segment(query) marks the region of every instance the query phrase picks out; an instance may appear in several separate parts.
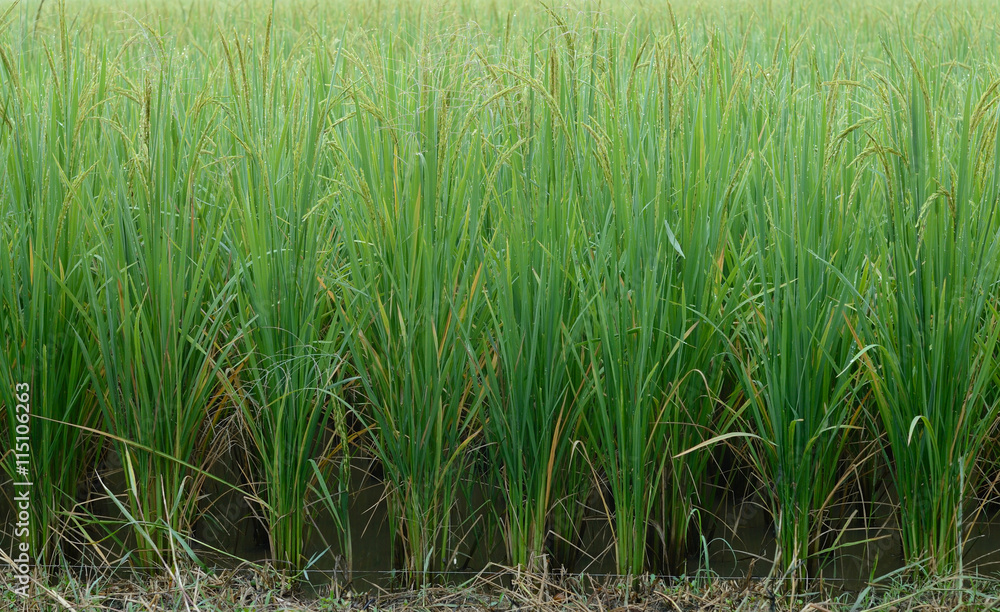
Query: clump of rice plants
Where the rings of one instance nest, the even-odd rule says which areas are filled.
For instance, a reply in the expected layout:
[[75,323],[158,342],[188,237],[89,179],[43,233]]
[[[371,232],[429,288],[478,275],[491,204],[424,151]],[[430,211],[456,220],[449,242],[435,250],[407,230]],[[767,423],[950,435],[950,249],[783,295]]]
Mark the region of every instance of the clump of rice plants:
[[[334,71],[326,67],[303,73],[289,61],[275,57],[269,19],[261,51],[235,40],[223,42],[231,95],[227,111],[235,127],[230,144],[237,160],[229,174],[236,203],[228,235],[236,262],[237,303],[240,343],[232,365],[238,373],[232,393],[253,446],[255,463],[263,482],[263,516],[266,521],[272,560],[288,570],[300,570],[308,564],[303,555],[308,529],[308,494],[311,489],[324,492],[326,505],[334,514],[344,555],[350,559],[346,503],[347,459],[345,409],[339,390],[346,378],[344,301],[332,232],[331,200],[324,197],[322,177],[329,176],[329,165],[323,155],[331,104],[330,91]],[[330,466],[338,467],[332,500],[327,482]],[[326,441],[327,424],[332,424],[332,443]]]
[[798,578],[818,575],[825,514],[829,513],[840,479],[841,460],[853,416],[851,399],[857,382],[850,366],[857,350],[850,332],[855,287],[860,287],[867,247],[862,229],[870,223],[863,200],[851,191],[853,173],[840,173],[827,160],[835,152],[829,140],[837,112],[837,93],[818,99],[797,96],[782,86],[764,94],[771,109],[755,127],[754,160],[746,202],[751,241],[749,261],[753,291],[744,325],[750,354],[741,369],[754,431],[763,441],[753,446],[756,467],[769,485],[778,549],[776,564],[780,572]]
[[[731,324],[730,288],[736,277],[733,269],[724,270],[731,204],[741,191],[740,168],[746,145],[739,131],[725,133],[726,119],[739,116],[733,111],[717,116],[696,94],[671,97],[671,78],[661,72],[678,60],[661,47],[653,50],[638,70],[644,49],[638,39],[629,37],[621,48],[609,45],[610,58],[618,63],[628,57],[630,64],[613,64],[596,91],[635,90],[643,95],[607,101],[596,95],[587,121],[575,128],[589,135],[575,159],[584,160],[583,213],[591,243],[582,263],[589,353],[593,358],[587,424],[594,460],[608,480],[612,501],[606,509],[613,515],[619,572],[637,574],[654,562],[658,571],[683,572],[688,550],[689,527],[695,516],[710,457],[705,447],[714,438],[726,434],[735,414],[720,400],[724,364],[724,336]],[[646,560],[650,549],[657,557]]]
[[[67,22],[59,20],[61,39],[46,70],[51,78],[59,78],[59,86],[38,92],[30,67],[32,62],[41,62],[40,51],[27,45],[19,49],[23,61],[15,63],[11,46],[0,47],[6,61],[0,62],[2,109],[0,151],[3,167],[0,183],[0,240],[6,255],[0,259],[0,398],[5,408],[4,469],[19,482],[30,481],[33,504],[28,543],[40,563],[59,562],[61,553],[75,557],[58,538],[69,524],[64,514],[72,510],[92,453],[93,438],[79,427],[94,427],[98,413],[86,366],[96,358],[86,310],[79,307],[85,297],[94,240],[87,201],[100,187],[89,145],[100,136],[91,116],[106,92],[98,77],[109,61],[106,57],[88,57],[75,47]],[[29,397],[30,421],[24,424],[15,412],[21,390]],[[18,424],[30,429],[29,444],[17,443]],[[30,468],[29,475],[17,475],[17,459],[23,459]]]
[[879,254],[886,267],[876,300],[869,304],[867,340],[880,346],[871,366],[877,408],[888,442],[892,476],[900,498],[900,520],[904,553],[909,562],[924,562],[931,573],[945,574],[962,570],[963,513],[975,488],[976,465],[991,437],[1000,404],[987,387],[993,382],[999,328],[994,304],[1000,264],[1000,234],[997,211],[1000,200],[1000,141],[997,137],[996,86],[963,69],[960,83],[946,87],[961,78],[911,60],[908,72],[894,64],[895,71],[881,81],[883,131],[872,146],[884,178],[880,191],[885,203],[884,237],[879,244]]
[[[467,450],[482,430],[478,419],[484,392],[475,374],[477,359],[474,324],[482,304],[483,260],[480,226],[483,215],[483,170],[478,137],[470,127],[475,101],[466,99],[472,85],[449,59],[411,70],[391,47],[370,49],[371,56],[354,60],[361,81],[349,92],[353,115],[340,125],[337,160],[345,174],[345,249],[349,262],[349,281],[360,293],[350,317],[352,360],[367,398],[356,414],[375,431],[370,442],[387,478],[390,515],[402,552],[401,564],[410,580],[422,582],[447,569],[455,556],[452,528],[460,482],[469,460]],[[405,85],[413,77],[417,87]]]
[[101,160],[94,171],[107,189],[88,211],[97,243],[92,265],[96,273],[87,276],[88,332],[97,357],[87,363],[107,430],[125,468],[129,515],[139,521],[135,544],[140,567],[159,566],[175,535],[190,538],[202,475],[195,470],[206,455],[210,402],[231,346],[226,337],[229,309],[234,297],[233,282],[219,277],[222,242],[231,205],[224,182],[205,170],[215,115],[204,99],[188,107],[173,95],[173,75],[165,62],[127,94],[132,103],[122,104],[101,145]]
[[[665,428],[667,407],[673,399],[663,373],[682,339],[668,334],[672,330],[674,270],[683,253],[665,215],[670,193],[659,172],[667,157],[659,131],[666,128],[663,84],[654,78],[656,62],[652,61],[640,74],[608,73],[611,88],[622,86],[616,80],[637,80],[645,94],[635,102],[623,97],[603,108],[603,130],[590,129],[598,143],[599,158],[605,165],[599,181],[586,182],[582,187],[591,206],[584,214],[590,243],[580,265],[586,311],[585,330],[588,357],[594,360],[588,371],[592,395],[585,416],[588,450],[595,465],[600,468],[611,495],[604,503],[613,526],[617,570],[624,575],[639,575],[645,567],[647,532],[656,498],[656,487],[670,462]],[[620,52],[638,52],[636,40]]]
[[[492,240],[486,281],[491,289],[483,308],[488,312],[487,353],[483,358],[488,397],[484,418],[487,443],[493,447],[495,476],[505,503],[499,511],[510,562],[524,568],[541,569],[549,531],[556,528],[551,513],[557,499],[570,494],[569,504],[580,504],[579,493],[572,491],[563,477],[570,472],[574,438],[582,407],[581,392],[583,379],[575,352],[579,350],[582,329],[580,299],[574,258],[580,228],[574,224],[574,203],[560,198],[558,189],[547,198],[521,182],[516,170],[497,174],[495,197],[514,204],[496,208],[498,236]],[[515,168],[523,168],[524,154],[516,154]],[[532,168],[544,182],[545,168]],[[556,535],[569,540],[570,533]]]
[[[663,85],[664,95],[668,167],[662,180],[671,197],[662,212],[684,254],[673,263],[670,290],[664,305],[668,312],[663,330],[675,343],[659,377],[667,401],[661,420],[664,427],[665,451],[670,457],[660,484],[650,528],[654,556],[649,561],[649,570],[678,575],[687,570],[691,525],[708,523],[710,503],[704,496],[712,458],[705,446],[729,434],[738,414],[724,395],[723,382],[729,371],[725,358],[737,311],[740,266],[730,260],[731,223],[746,188],[749,140],[746,129],[740,123],[742,98],[733,96],[722,109],[706,101],[740,85],[745,78],[737,65],[728,82],[706,76],[707,62],[700,62],[689,64],[688,78],[707,78],[702,88],[691,88],[673,98],[676,89]],[[682,61],[670,55],[669,63]]]

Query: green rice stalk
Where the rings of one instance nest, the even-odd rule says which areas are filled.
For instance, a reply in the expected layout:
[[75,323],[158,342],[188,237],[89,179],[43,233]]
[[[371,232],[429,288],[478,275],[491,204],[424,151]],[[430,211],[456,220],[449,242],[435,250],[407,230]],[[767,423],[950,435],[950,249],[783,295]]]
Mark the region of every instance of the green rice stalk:
[[[345,248],[350,262],[350,284],[359,288],[360,299],[351,313],[351,354],[368,402],[356,410],[362,422],[375,428],[372,445],[385,473],[391,521],[403,553],[402,564],[410,581],[423,582],[449,567],[455,555],[452,526],[460,480],[470,459],[467,450],[479,434],[483,391],[475,376],[478,340],[472,326],[479,317],[483,282],[480,228],[482,209],[482,169],[476,137],[470,128],[472,102],[455,94],[476,91],[446,58],[412,72],[391,47],[370,49],[371,57],[357,61],[361,82],[351,92],[355,115],[342,124],[339,159],[347,188]],[[364,74],[365,66],[375,66],[374,74]],[[404,85],[414,77],[417,87]]]
[[232,202],[218,176],[206,169],[215,117],[204,96],[188,107],[173,94],[174,77],[165,63],[158,72],[151,72],[141,90],[130,92],[135,103],[121,107],[101,151],[97,172],[107,192],[89,208],[99,246],[91,263],[96,273],[87,277],[87,301],[93,309],[88,317],[98,359],[87,363],[108,432],[163,454],[129,450],[124,444],[115,444],[120,458],[131,459],[137,481],[145,484],[138,495],[129,496],[130,514],[141,519],[152,540],[142,536],[136,541],[139,565],[152,566],[170,542],[170,533],[191,534],[202,479],[177,461],[198,465],[205,456],[210,399],[231,345],[226,339],[226,314],[234,297],[233,281],[218,276],[222,240]]
[[[292,57],[274,58],[269,19],[261,53],[243,46],[238,40],[224,43],[231,97],[226,113],[233,125],[233,150],[237,158],[229,177],[238,208],[229,229],[234,253],[239,263],[237,303],[241,340],[234,366],[239,372],[235,397],[254,450],[267,501],[262,511],[268,527],[272,560],[288,571],[305,568],[304,548],[308,534],[310,486],[318,472],[325,479],[339,465],[336,499],[325,506],[335,511],[342,551],[349,545],[349,527],[344,499],[346,488],[345,406],[338,392],[346,380],[344,312],[332,234],[332,218],[321,178],[332,173],[324,156],[333,72],[319,54],[297,67]],[[324,440],[329,423],[341,442],[334,453]]]
[[[6,410],[5,438],[4,469],[17,482],[30,481],[31,511],[28,539],[35,562],[43,565],[56,562],[69,551],[62,539],[68,527],[64,514],[72,509],[94,450],[91,437],[61,423],[93,427],[98,414],[85,363],[94,353],[85,313],[85,279],[91,274],[87,266],[94,242],[92,231],[88,228],[87,201],[97,190],[91,148],[101,132],[89,116],[97,113],[93,105],[106,94],[99,79],[108,65],[105,57],[87,57],[74,43],[65,20],[58,21],[62,44],[54,51],[57,63],[33,75],[32,62],[43,62],[44,48],[36,41],[24,41],[16,54],[9,44],[0,45],[0,93],[5,120],[0,121],[0,159],[4,160],[0,189],[0,236],[5,254],[0,260],[0,333],[4,339],[0,351],[0,398]],[[19,390],[27,390],[31,420],[22,424],[17,410]],[[17,439],[18,425],[31,427],[27,445]],[[28,475],[17,472],[19,458],[28,460]],[[42,82],[48,90],[40,96],[36,88]]]
[[925,562],[928,571],[944,576],[962,568],[963,510],[976,487],[976,465],[987,446],[1000,405],[987,389],[994,375],[998,333],[995,308],[990,305],[1000,273],[1000,235],[996,224],[1000,185],[1000,140],[996,140],[997,112],[981,113],[990,98],[974,102],[985,89],[982,79],[971,73],[959,87],[935,88],[932,81],[946,77],[938,71],[923,67],[914,61],[908,88],[885,82],[885,133],[877,151],[885,176],[886,225],[880,253],[887,265],[878,299],[871,306],[869,338],[881,347],[871,374],[879,411],[893,461],[892,476],[900,497],[900,520],[905,558],[910,563]]

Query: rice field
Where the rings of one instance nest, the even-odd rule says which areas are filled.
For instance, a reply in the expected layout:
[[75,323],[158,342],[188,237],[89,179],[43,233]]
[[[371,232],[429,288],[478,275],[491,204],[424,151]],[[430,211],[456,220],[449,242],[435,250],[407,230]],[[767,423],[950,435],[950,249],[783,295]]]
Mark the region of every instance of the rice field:
[[[1000,517],[1000,137],[1000,5],[993,1],[865,3],[860,0],[680,3],[487,1],[393,2],[35,0],[0,4],[0,384],[4,495],[0,517],[13,517],[19,481],[31,480],[31,522],[23,534],[5,519],[3,545],[26,541],[41,572],[74,566],[151,568],[239,563],[248,553],[205,535],[251,521],[265,559],[287,575],[323,565],[350,574],[376,511],[385,515],[383,568],[417,584],[439,580],[471,558],[535,573],[578,567],[595,529],[606,535],[605,572],[626,576],[691,574],[713,569],[714,549],[738,550],[743,530],[731,509],[755,506],[767,546],[750,570],[797,582],[834,575],[838,561],[871,549],[896,556],[908,576],[934,578],[997,570],[971,558],[976,543]],[[30,419],[20,417],[24,388],[30,388]],[[23,454],[30,454],[30,476],[17,472]],[[27,450],[17,440],[30,422]]]

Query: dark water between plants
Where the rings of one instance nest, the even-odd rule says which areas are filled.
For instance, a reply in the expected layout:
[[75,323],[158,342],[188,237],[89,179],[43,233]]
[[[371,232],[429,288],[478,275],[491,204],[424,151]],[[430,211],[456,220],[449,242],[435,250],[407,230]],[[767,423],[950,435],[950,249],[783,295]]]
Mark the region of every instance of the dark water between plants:
[[[770,515],[760,500],[751,494],[739,500],[727,490],[716,510],[701,522],[708,525],[705,537],[694,537],[687,563],[689,575],[703,570],[723,578],[765,577],[771,572],[775,546]],[[829,532],[823,546],[832,550],[824,556],[822,578],[832,586],[854,591],[864,588],[869,582],[903,567],[902,546],[894,524],[893,499],[885,499],[879,504],[843,508],[829,519]],[[350,518],[354,553],[352,578],[355,583],[391,587],[398,575],[393,571],[392,531],[389,525],[384,483],[377,478],[372,463],[358,459],[353,467]],[[484,570],[501,569],[495,564],[504,562],[504,549],[501,534],[484,527],[498,522],[489,516],[482,489],[472,487],[471,498],[464,501],[460,510],[466,527],[453,535],[458,549],[450,579],[461,582]],[[570,558],[554,560],[552,570],[564,569],[569,574],[586,573],[604,578],[615,573],[614,547],[611,528],[595,493],[588,502],[577,541],[569,548],[577,553]],[[985,511],[971,530],[967,530],[963,561],[967,571],[988,574],[1000,573],[1000,519],[988,520]],[[340,551],[328,544],[336,541],[336,524],[326,515],[317,520],[319,531],[308,543],[305,556],[317,558],[308,579],[317,586],[327,584],[333,576],[343,579]],[[267,557],[266,541],[245,518],[242,528],[229,534],[239,555],[262,561]]]
[[[765,577],[770,573],[775,548],[770,515],[752,495],[745,499],[725,499],[703,524],[709,524],[704,537],[695,538],[687,562],[689,575],[702,571],[724,578]],[[828,541],[823,544],[834,551],[824,556],[822,578],[831,586],[854,592],[871,581],[903,567],[901,543],[894,527],[890,503],[883,512],[869,508],[867,526],[859,508],[846,509],[832,519]],[[352,468],[350,520],[354,553],[352,579],[357,588],[373,585],[392,587],[399,575],[393,571],[394,559],[384,486],[374,474],[371,463],[358,459]],[[254,562],[266,561],[268,554],[267,534],[249,505],[233,491],[216,491],[208,484],[207,498],[212,500],[204,518],[197,524],[194,537],[211,547],[225,550],[234,556]],[[446,579],[461,582],[484,570],[499,570],[505,555],[501,536],[485,526],[497,524],[494,517],[488,517],[482,490],[475,488],[458,511],[465,517],[464,527],[453,535],[459,551],[453,561],[455,570]],[[586,509],[572,557],[553,562],[552,571],[607,577],[615,572],[613,541],[609,524],[596,503]],[[345,581],[343,555],[337,543],[335,523],[329,515],[318,513],[315,531],[306,546],[305,556],[314,560],[305,577],[320,591],[334,579]],[[992,575],[1000,574],[1000,520],[983,513],[972,528],[966,530],[963,563],[966,571]],[[9,553],[14,532],[8,482],[0,499],[0,546]],[[213,554],[207,546],[195,548],[207,564],[233,568],[239,562]],[[113,506],[106,500],[94,504],[99,513],[114,518]],[[111,474],[106,480],[113,491],[124,485]],[[96,557],[84,554],[79,560],[81,565],[95,565]]]

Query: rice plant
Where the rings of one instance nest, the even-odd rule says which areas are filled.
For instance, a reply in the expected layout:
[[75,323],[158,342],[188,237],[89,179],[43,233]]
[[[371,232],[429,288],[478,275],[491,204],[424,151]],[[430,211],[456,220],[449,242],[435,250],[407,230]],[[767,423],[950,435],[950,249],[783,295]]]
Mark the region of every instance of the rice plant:
[[[321,178],[330,174],[324,155],[333,72],[325,67],[301,76],[290,59],[275,58],[269,19],[260,50],[236,40],[223,42],[229,80],[228,114],[234,125],[231,144],[236,162],[228,173],[237,209],[228,228],[232,251],[238,266],[236,273],[240,348],[232,366],[238,373],[234,397],[242,413],[242,422],[252,442],[266,502],[262,510],[267,526],[272,559],[286,569],[299,570],[307,565],[303,555],[308,529],[308,495],[315,478],[323,478],[318,490],[328,491],[329,466],[341,466],[335,477],[336,499],[324,498],[336,512],[342,545],[347,545],[347,516],[343,501],[347,473],[345,409],[338,390],[346,380],[344,302],[335,250],[326,242],[332,234],[332,199],[325,197]],[[326,443],[327,424],[333,425],[334,442]],[[307,59],[312,66],[321,67],[319,56]]]
[[151,548],[146,548],[143,536],[136,543],[140,566],[155,566],[173,532],[189,536],[197,511],[197,500],[203,476],[189,467],[200,467],[209,439],[210,404],[232,343],[226,338],[229,309],[234,298],[234,280],[219,278],[221,247],[231,203],[224,183],[207,170],[214,113],[203,97],[189,107],[173,95],[173,76],[165,63],[128,96],[136,102],[119,109],[117,122],[108,122],[108,132],[101,150],[103,162],[93,170],[108,189],[87,209],[98,242],[87,283],[88,320],[97,358],[87,363],[108,433],[116,438],[115,448],[127,468],[127,479],[144,484],[138,494],[129,496],[129,511],[152,536]]
[[[604,503],[613,526],[617,572],[636,576],[643,571],[646,557],[646,534],[656,497],[655,488],[670,460],[665,448],[665,417],[670,392],[662,386],[663,370],[682,339],[669,335],[674,265],[683,255],[665,215],[669,193],[659,176],[665,153],[657,130],[662,129],[665,102],[651,62],[639,77],[645,95],[634,104],[625,98],[607,108],[606,137],[609,143],[603,182],[585,183],[587,199],[596,204],[588,211],[590,224],[586,229],[592,241],[580,267],[586,308],[585,335],[588,356],[595,361],[589,369],[592,395],[585,418],[589,451],[602,472],[611,495]],[[621,74],[616,77],[630,80],[635,75]]]
[[665,47],[656,47],[637,70],[644,49],[629,36],[621,48],[611,45],[608,52],[613,61],[630,58],[631,65],[612,65],[598,91],[633,90],[643,95],[593,105],[589,119],[579,127],[591,136],[576,159],[595,160],[582,171],[589,236],[593,236],[585,271],[589,346],[596,361],[592,374],[593,406],[587,421],[596,459],[608,480],[612,495],[619,572],[635,574],[646,567],[647,550],[657,551],[654,566],[671,573],[681,571],[686,561],[689,529],[696,512],[710,456],[704,447],[712,438],[726,434],[735,414],[720,399],[724,368],[723,351],[733,312],[728,300],[735,274],[724,269],[731,203],[740,195],[745,136],[725,119],[739,116],[734,112],[716,116],[694,90],[690,97],[671,97],[671,78],[661,71],[682,58],[669,55]]
[[[482,245],[480,241],[482,170],[477,137],[468,126],[473,103],[454,94],[471,86],[447,61],[413,71],[395,56],[395,49],[372,47],[370,57],[355,60],[361,82],[349,92],[354,115],[341,124],[338,161],[343,170],[347,202],[345,249],[348,255],[350,284],[358,288],[360,297],[350,317],[352,359],[368,401],[356,411],[361,421],[376,428],[371,443],[383,469],[388,487],[390,517],[403,552],[400,561],[410,580],[421,582],[448,568],[454,557],[452,525],[460,479],[469,461],[467,450],[480,432],[479,414],[484,393],[475,375],[477,358],[474,326],[482,300]],[[404,86],[409,78],[417,78],[417,88]],[[379,70],[368,74],[368,64]]]
[[[581,340],[579,291],[576,285],[574,256],[579,228],[572,225],[572,204],[558,200],[537,206],[535,198],[511,195],[521,205],[512,210],[500,209],[500,237],[493,241],[487,282],[492,289],[484,307],[489,313],[489,352],[485,359],[485,376],[489,393],[484,417],[488,443],[494,448],[497,483],[504,498],[501,514],[510,563],[527,568],[542,568],[548,532],[555,527],[550,514],[556,500],[573,493],[562,478],[568,473],[582,402],[580,397],[582,378],[575,353]],[[498,190],[499,195],[526,188],[515,183],[517,171],[510,173],[510,183]],[[577,496],[572,496],[569,503],[579,503]],[[573,534],[558,534],[565,539]]]
[[[32,78],[31,63],[41,61],[41,50],[28,43],[17,49],[9,45],[0,46],[0,66],[3,115],[0,130],[0,156],[4,161],[0,189],[0,238],[7,256],[0,258],[0,332],[4,338],[0,353],[0,393],[6,417],[4,469],[18,481],[31,481],[32,517],[29,541],[39,563],[56,563],[62,554],[75,557],[60,538],[69,525],[64,515],[72,511],[83,478],[92,459],[94,440],[79,428],[96,425],[97,409],[86,366],[95,354],[86,311],[77,307],[84,298],[94,243],[86,201],[101,189],[87,145],[100,138],[100,130],[91,119],[107,92],[97,77],[109,61],[106,57],[87,55],[76,48],[67,22],[59,20],[60,39],[47,75],[59,83],[38,97]],[[17,389],[27,384],[32,419],[26,424],[15,414]],[[18,443],[16,425],[31,426],[28,445]],[[17,475],[18,459],[26,459],[30,474]]]
[[[665,139],[669,164],[663,179],[671,199],[664,214],[684,255],[675,262],[666,303],[665,333],[676,342],[659,378],[666,400],[663,422],[666,452],[670,457],[658,491],[651,527],[654,557],[649,560],[652,571],[676,574],[685,572],[692,524],[705,525],[709,518],[710,500],[703,497],[712,460],[706,445],[729,434],[738,416],[723,388],[725,377],[731,376],[725,358],[738,307],[737,283],[741,280],[739,266],[730,251],[732,221],[746,190],[749,137],[740,122],[743,99],[734,96],[727,107],[718,108],[706,101],[738,86],[746,78],[738,64],[727,77],[708,78],[704,88],[692,88],[676,100],[664,93],[669,130]],[[703,60],[690,69],[697,75],[708,68]]]
[[[757,465],[772,491],[772,509],[779,552],[775,562],[779,571],[796,577],[817,576],[823,544],[824,516],[829,514],[840,479],[841,460],[852,419],[852,393],[856,383],[851,364],[857,350],[850,331],[854,290],[860,286],[867,248],[863,229],[871,223],[860,204],[865,201],[851,191],[853,172],[840,173],[827,162],[833,149],[829,139],[837,110],[835,94],[819,101],[798,98],[783,86],[774,93],[773,110],[753,132],[760,134],[754,147],[756,160],[747,199],[755,290],[745,326],[750,354],[743,380],[755,431],[764,441],[754,446]],[[825,118],[814,118],[813,113],[824,113]]]
[[874,148],[884,176],[881,193],[885,200],[885,225],[879,251],[887,269],[876,301],[870,305],[868,340],[881,348],[871,366],[873,385],[892,460],[892,476],[900,498],[900,521],[905,556],[909,562],[924,562],[931,573],[946,574],[962,568],[963,513],[975,488],[976,464],[990,438],[999,405],[988,389],[994,374],[999,329],[991,298],[995,297],[1000,261],[997,208],[1000,197],[1000,141],[997,137],[996,86],[967,71],[951,96],[942,85],[957,78],[911,60],[907,71],[899,68],[881,82],[884,130]]

